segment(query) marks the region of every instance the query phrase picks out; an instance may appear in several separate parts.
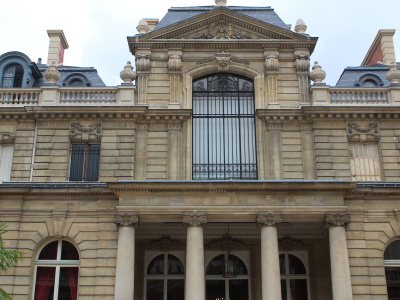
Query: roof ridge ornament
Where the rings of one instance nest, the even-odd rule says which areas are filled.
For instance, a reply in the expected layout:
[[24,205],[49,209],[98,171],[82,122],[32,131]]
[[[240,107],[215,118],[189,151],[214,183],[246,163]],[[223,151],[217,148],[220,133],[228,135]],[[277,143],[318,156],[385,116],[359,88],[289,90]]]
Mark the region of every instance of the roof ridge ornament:
[[226,5],[227,1],[228,0],[215,0],[215,4],[219,6],[222,6]]
[[300,19],[298,19],[295,25],[294,31],[297,33],[301,34],[306,32],[307,28],[306,24],[305,24],[304,20]]

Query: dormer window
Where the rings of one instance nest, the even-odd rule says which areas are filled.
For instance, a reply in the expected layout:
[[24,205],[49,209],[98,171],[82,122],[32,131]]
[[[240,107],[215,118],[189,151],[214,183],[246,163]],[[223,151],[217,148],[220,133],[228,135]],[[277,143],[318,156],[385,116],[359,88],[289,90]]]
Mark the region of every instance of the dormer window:
[[2,87],[5,88],[15,88],[22,87],[22,83],[24,72],[23,68],[20,65],[16,64],[12,64],[6,68],[4,73],[2,83],[3,81]]
[[374,87],[378,86],[377,82],[375,80],[369,79],[367,80],[365,80],[362,85],[364,87]]
[[82,80],[78,79],[73,79],[75,80],[71,80],[69,84],[70,87],[82,87],[84,86],[84,82],[83,84]]

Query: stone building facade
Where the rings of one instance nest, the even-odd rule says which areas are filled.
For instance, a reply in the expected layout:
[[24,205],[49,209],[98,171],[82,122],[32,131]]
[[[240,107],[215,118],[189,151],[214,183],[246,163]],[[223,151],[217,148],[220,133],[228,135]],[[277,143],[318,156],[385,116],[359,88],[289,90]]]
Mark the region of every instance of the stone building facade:
[[4,237],[6,246],[24,251],[27,258],[6,274],[0,274],[1,286],[16,299],[69,299],[201,300],[230,299],[296,300],[398,299],[400,292],[400,158],[400,72],[395,60],[392,38],[394,31],[380,31],[361,67],[346,68],[336,87],[324,84],[325,73],[317,62],[310,68],[310,59],[318,39],[307,34],[305,24],[300,19],[292,32],[270,7],[227,7],[224,1],[217,1],[215,6],[171,8],[162,20],[144,19],[140,21],[137,35],[128,38],[129,48],[135,60],[135,72],[129,61],[121,73],[122,84],[116,87],[104,86],[95,69],[62,66],[62,58],[68,43],[62,31],[50,31],[49,59],[47,65],[32,62],[25,54],[16,52],[0,55],[0,145],[0,220],[7,222],[9,231]]

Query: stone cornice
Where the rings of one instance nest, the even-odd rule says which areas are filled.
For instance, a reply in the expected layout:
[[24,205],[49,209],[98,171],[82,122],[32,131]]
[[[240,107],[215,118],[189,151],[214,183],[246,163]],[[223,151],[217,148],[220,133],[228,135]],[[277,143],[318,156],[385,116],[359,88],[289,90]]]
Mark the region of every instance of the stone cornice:
[[136,192],[171,193],[213,192],[221,193],[230,192],[265,192],[272,193],[299,192],[312,194],[316,192],[339,193],[343,194],[355,187],[355,183],[351,182],[337,181],[279,181],[264,181],[262,180],[256,181],[181,181],[136,181],[114,182],[108,182],[108,187],[118,193]]
[[165,120],[163,121],[185,120],[191,117],[191,110],[185,110],[181,109],[177,110],[169,109],[148,109],[145,107],[136,106],[130,107],[117,107],[113,108],[109,107],[90,106],[84,107],[49,107],[42,106],[38,107],[3,108],[0,112],[0,120],[12,121],[15,120],[34,120],[53,119],[59,121],[63,120],[68,121],[81,118],[106,119],[118,120],[123,119],[132,121],[136,120],[159,121]]

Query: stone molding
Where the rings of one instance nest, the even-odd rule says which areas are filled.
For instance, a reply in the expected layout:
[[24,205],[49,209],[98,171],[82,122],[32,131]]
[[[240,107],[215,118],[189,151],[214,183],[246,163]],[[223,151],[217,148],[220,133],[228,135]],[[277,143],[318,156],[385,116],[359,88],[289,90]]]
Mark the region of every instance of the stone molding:
[[297,239],[293,239],[288,237],[284,237],[286,238],[280,239],[278,241],[278,247],[280,251],[291,251],[299,246],[303,245],[301,241]]
[[330,226],[347,226],[351,221],[351,219],[350,214],[329,214],[325,216],[324,221]]
[[139,223],[139,217],[138,215],[130,214],[124,214],[120,213],[122,214],[116,214],[114,217],[114,221],[118,227],[125,226],[130,226],[137,227]]
[[282,221],[282,216],[271,212],[264,215],[257,215],[256,220],[257,225],[260,227],[267,226],[275,226],[279,225]]
[[375,142],[379,141],[380,137],[378,125],[377,123],[360,124],[353,122],[349,122],[347,125],[347,138],[349,142]]
[[208,221],[207,216],[201,215],[202,216],[196,215],[186,215],[184,216],[183,217],[183,222],[185,226],[204,227],[206,226]]
[[85,125],[80,123],[81,122],[71,122],[70,127],[70,132],[69,136],[71,140],[76,140],[87,141],[97,139],[101,139],[102,135],[102,123],[98,122]]

